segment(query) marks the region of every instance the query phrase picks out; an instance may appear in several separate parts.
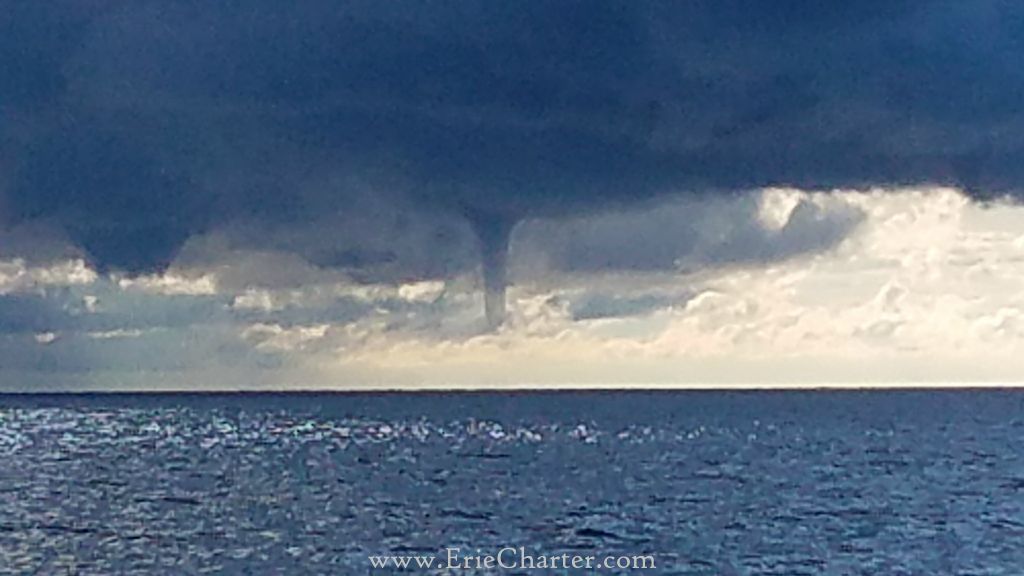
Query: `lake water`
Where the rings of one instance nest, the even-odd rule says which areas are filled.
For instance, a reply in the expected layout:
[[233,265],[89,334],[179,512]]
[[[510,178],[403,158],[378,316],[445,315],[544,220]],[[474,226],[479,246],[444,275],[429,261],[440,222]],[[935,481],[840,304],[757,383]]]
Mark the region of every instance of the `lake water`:
[[1005,391],[785,392],[577,392],[555,393],[0,396],[0,574],[558,574],[590,571],[415,570],[373,569],[368,555],[439,555],[453,547],[484,554],[519,546],[535,554],[651,555],[655,569],[601,573],[742,575],[1015,575],[1024,568],[1024,393]]

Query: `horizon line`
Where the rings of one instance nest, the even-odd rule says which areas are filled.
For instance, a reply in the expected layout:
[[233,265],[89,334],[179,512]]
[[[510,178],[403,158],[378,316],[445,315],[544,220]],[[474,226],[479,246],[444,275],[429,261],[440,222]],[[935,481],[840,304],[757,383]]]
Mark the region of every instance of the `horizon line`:
[[407,395],[512,393],[516,394],[594,392],[633,393],[656,392],[757,392],[786,391],[797,392],[935,390],[1024,390],[1024,382],[837,382],[808,384],[794,383],[745,383],[715,384],[670,383],[666,384],[650,383],[632,385],[587,383],[573,384],[530,384],[478,386],[460,385],[382,385],[351,387],[281,387],[225,388],[107,388],[22,390],[0,389],[0,397],[7,396],[194,395],[264,395],[305,394],[311,395],[390,394]]

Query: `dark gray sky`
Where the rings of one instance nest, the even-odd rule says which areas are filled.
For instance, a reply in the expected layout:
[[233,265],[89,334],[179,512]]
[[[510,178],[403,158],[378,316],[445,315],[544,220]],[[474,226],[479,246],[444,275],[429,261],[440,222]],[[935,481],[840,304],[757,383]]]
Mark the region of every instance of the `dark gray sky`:
[[[753,192],[770,187],[816,190],[951,186],[977,199],[1017,193],[1023,183],[1024,7],[1014,2],[623,1],[507,2],[338,1],[0,0],[0,257],[52,263],[80,253],[101,282],[162,273],[173,263],[184,269],[213,265],[208,256],[273,254],[304,270],[368,286],[457,281],[482,265],[493,308],[504,298],[508,244],[522,222],[521,247],[558,273],[656,274],[779,261],[839,245],[866,216],[860,208],[827,206],[805,198],[782,230],[765,230]],[[69,305],[0,294],[0,332],[52,333]],[[665,294],[595,295],[571,315],[593,319],[608,310],[644,310],[666,303]],[[241,289],[263,278],[282,283],[274,262],[250,265]],[[214,292],[186,305],[215,319],[223,303]],[[92,334],[136,329],[118,325],[87,325]],[[318,312],[337,322],[357,312]]]
[[[925,183],[958,184],[983,193],[1017,188],[1021,179],[1020,99],[1024,88],[1023,10],[1014,2],[525,2],[366,2],[249,0],[242,2],[95,1],[11,2],[0,17],[0,132],[7,222],[46,218],[59,222],[101,267],[149,270],[166,265],[189,235],[232,222],[255,221],[267,226],[310,226],[326,213],[358,220],[366,195],[389,194],[410,218],[429,221],[443,242],[451,214],[490,227],[529,216],[600,210],[664,194],[704,194],[774,185],[816,188]],[[354,267],[397,256],[370,239],[345,238],[335,246],[294,247],[325,263]],[[444,275],[453,263],[409,262],[412,275]]]

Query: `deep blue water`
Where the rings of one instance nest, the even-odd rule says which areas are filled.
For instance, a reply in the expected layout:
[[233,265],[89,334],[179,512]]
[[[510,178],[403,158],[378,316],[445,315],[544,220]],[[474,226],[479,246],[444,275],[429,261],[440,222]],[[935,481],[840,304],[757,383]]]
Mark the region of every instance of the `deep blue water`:
[[[369,566],[368,554],[443,554],[446,547],[491,553],[510,545],[538,554],[652,555],[657,569],[602,573],[713,574],[1017,575],[1024,573],[1024,391],[960,391],[788,392],[531,393],[218,395],[0,396],[0,574],[386,574]],[[407,574],[554,574],[562,571],[433,571]]]

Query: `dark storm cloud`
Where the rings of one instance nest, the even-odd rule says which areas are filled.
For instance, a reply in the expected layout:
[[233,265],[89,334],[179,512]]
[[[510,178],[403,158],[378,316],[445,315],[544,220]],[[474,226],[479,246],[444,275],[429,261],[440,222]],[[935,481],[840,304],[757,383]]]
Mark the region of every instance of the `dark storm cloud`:
[[649,272],[671,270],[689,271],[736,264],[767,264],[810,253],[818,253],[834,247],[865,219],[863,212],[851,204],[837,200],[816,202],[808,198],[799,199],[779,226],[769,226],[762,220],[760,198],[750,194],[699,199],[686,198],[662,202],[648,208],[559,220],[526,221],[517,229],[515,251],[517,272],[529,276],[531,266],[542,265],[547,270],[578,272],[618,271]]
[[229,319],[224,302],[219,297],[173,296],[157,296],[142,294],[120,293],[116,287],[104,286],[102,290],[89,290],[101,294],[104,305],[103,310],[95,313],[88,311],[81,301],[85,290],[72,288],[53,289],[44,294],[12,294],[0,298],[0,334],[27,334],[47,332],[99,332],[116,330],[185,329],[196,324],[223,322]]
[[[7,221],[55,221],[101,266],[142,270],[165,267],[188,237],[230,223],[246,223],[253,243],[289,236],[259,233],[315,228],[318,242],[285,244],[322,265],[362,269],[384,266],[413,277],[443,276],[468,264],[462,258],[444,262],[445,243],[473,228],[484,247],[489,286],[500,292],[507,231],[520,218],[606,210],[662,194],[718,193],[778,184],[810,188],[931,183],[960,184],[976,194],[1017,190],[1021,183],[1024,8],[1009,2],[496,2],[282,2],[267,0],[204,2],[127,2],[9,3],[0,20],[0,172]],[[386,241],[411,227],[421,230],[412,244],[438,249],[393,250]],[[385,198],[384,206],[367,213],[367,197]],[[378,229],[366,222],[394,222],[394,228]]]

